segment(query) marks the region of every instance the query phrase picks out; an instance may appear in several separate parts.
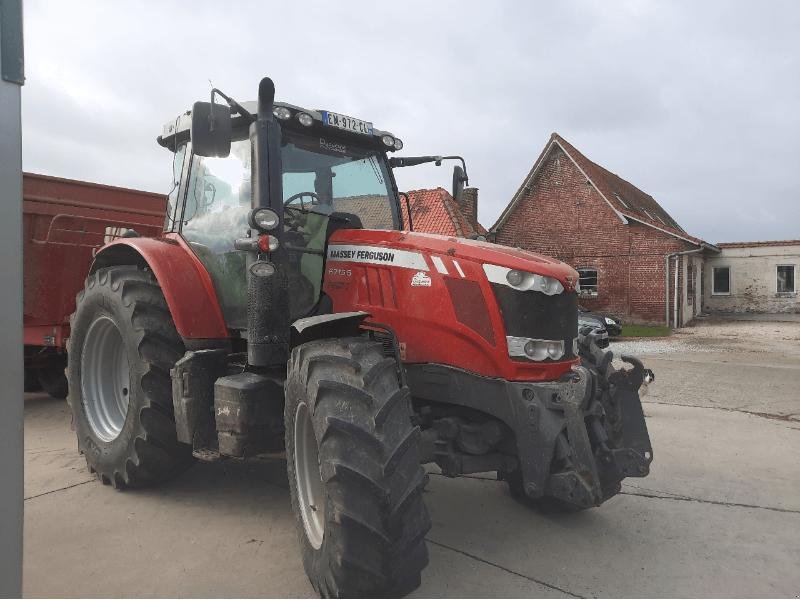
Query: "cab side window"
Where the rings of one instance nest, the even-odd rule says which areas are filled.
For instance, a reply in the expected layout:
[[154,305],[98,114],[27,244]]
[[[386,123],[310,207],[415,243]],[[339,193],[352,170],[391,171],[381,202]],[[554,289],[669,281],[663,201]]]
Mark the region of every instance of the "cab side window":
[[249,139],[232,142],[230,155],[224,158],[192,156],[191,170],[182,210],[179,215],[181,234],[207,269],[215,287],[226,322],[231,329],[246,329],[247,283],[245,268],[246,254],[234,249],[234,241],[247,235],[249,228],[247,220],[251,204],[251,155]]
[[184,165],[184,161],[186,156],[187,144],[183,143],[176,151],[173,157],[172,180],[170,190],[167,195],[167,203],[164,227],[164,232],[169,232],[177,230],[176,221],[176,213],[179,209],[179,198],[181,187],[181,181]]

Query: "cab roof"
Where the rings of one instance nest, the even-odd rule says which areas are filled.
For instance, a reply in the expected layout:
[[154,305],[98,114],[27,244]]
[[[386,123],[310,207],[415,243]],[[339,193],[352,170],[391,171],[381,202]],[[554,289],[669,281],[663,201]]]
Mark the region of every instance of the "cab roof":
[[[366,145],[379,144],[383,136],[388,135],[397,138],[390,132],[373,128],[373,135],[351,133],[323,124],[323,109],[308,109],[287,103],[275,102],[273,110],[280,107],[289,109],[292,113],[292,118],[280,122],[282,127],[287,127],[296,131],[315,134],[324,132],[333,137],[340,137],[352,140],[368,141]],[[161,135],[157,139],[158,144],[173,151],[181,144],[190,139],[191,117],[191,108],[174,119],[164,124]],[[295,117],[298,113],[305,113],[311,116],[313,120],[313,125],[309,127],[302,126]],[[258,105],[257,101],[246,101],[239,104],[253,116],[257,115]],[[237,114],[232,117],[234,129],[247,125],[248,120]],[[381,145],[384,150],[394,151],[394,149]]]

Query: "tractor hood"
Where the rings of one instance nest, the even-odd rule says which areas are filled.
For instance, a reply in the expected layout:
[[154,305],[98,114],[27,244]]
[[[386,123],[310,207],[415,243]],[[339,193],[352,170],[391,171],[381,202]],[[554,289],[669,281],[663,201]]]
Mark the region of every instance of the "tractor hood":
[[[567,291],[573,290],[578,280],[578,274],[572,267],[560,261],[521,249],[468,239],[424,233],[392,230],[376,230],[344,229],[333,233],[328,244],[334,248],[345,248],[345,245],[364,246],[402,252],[402,256],[409,261],[408,267],[428,270],[432,256],[445,255],[451,258],[477,262],[483,264],[490,264],[551,277],[559,280]],[[329,250],[329,258],[331,253],[342,250]],[[426,257],[419,256],[419,252]]]

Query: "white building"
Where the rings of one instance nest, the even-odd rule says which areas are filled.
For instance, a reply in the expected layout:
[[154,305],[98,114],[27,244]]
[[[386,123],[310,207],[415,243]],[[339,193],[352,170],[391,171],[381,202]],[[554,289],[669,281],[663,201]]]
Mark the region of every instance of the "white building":
[[797,277],[800,270],[800,240],[718,243],[721,253],[706,257],[703,274],[703,311],[715,312],[800,313]]

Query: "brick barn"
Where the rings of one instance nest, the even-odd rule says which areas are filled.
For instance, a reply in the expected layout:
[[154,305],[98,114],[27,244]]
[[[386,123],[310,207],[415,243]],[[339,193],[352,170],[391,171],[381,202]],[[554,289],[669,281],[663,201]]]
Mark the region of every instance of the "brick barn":
[[702,311],[703,303],[703,265],[706,258],[719,253],[719,248],[689,234],[649,195],[625,180],[590,160],[559,135],[554,133],[510,202],[490,230],[490,239],[498,243],[527,249],[558,258],[578,269],[581,286],[581,304],[587,308],[611,313],[633,323],[658,323],[681,327]]

